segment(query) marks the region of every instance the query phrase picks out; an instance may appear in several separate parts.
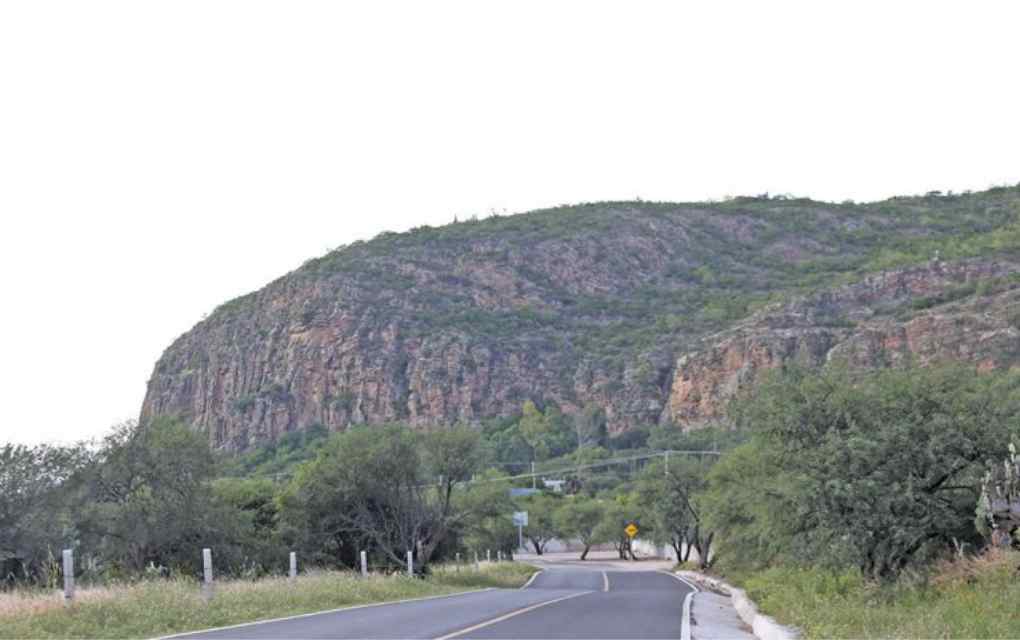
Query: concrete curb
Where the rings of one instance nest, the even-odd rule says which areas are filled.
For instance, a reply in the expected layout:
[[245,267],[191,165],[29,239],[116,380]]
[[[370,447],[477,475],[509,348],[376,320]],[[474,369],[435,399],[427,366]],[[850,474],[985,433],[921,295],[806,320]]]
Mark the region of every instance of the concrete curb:
[[749,598],[744,590],[732,586],[725,582],[697,572],[687,571],[676,571],[677,575],[684,578],[710,587],[727,594],[731,597],[734,608],[742,620],[751,627],[755,636],[761,640],[795,640],[800,637],[800,631],[794,628],[781,625],[772,618],[759,612],[754,602]]

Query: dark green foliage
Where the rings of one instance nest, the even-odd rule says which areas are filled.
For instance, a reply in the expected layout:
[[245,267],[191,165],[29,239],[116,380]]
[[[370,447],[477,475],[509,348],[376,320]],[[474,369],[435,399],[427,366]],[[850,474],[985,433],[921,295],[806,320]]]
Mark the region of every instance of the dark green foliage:
[[548,542],[562,534],[554,515],[561,502],[562,498],[552,494],[541,494],[520,499],[518,503],[520,509],[528,512],[528,525],[522,530],[526,542],[531,544],[536,554],[542,555]]
[[775,559],[856,566],[868,576],[885,578],[949,548],[953,540],[979,543],[972,519],[985,459],[1002,455],[1020,412],[1020,377],[1014,374],[978,375],[966,367],[949,366],[926,369],[887,370],[856,376],[836,366],[821,373],[794,369],[772,376],[733,412],[738,424],[754,429],[752,440],[724,458],[710,473],[711,490],[704,500],[711,521],[725,539],[726,551],[737,561],[760,563]]
[[288,432],[275,442],[271,442],[242,455],[226,461],[226,475],[237,476],[288,476],[298,464],[312,459],[324,445],[329,435],[328,431],[322,424],[314,424],[302,430]]
[[94,461],[84,473],[87,500],[81,509],[79,524],[82,546],[110,563],[110,568],[136,573],[149,565],[198,573],[202,548],[215,546],[222,550],[221,567],[242,562],[240,554],[233,551],[243,524],[235,511],[216,500],[210,485],[215,472],[215,461],[204,435],[173,419],[161,418],[149,424],[123,426],[105,439]]
[[7,444],[0,449],[0,584],[17,580],[39,580],[51,578],[47,572],[59,550],[73,544],[75,537],[75,523],[67,515],[67,510],[78,498],[78,487],[82,470],[88,462],[88,453],[82,448],[69,448],[45,446],[30,447]]
[[445,549],[464,515],[458,512],[452,491],[476,471],[479,457],[477,433],[467,428],[449,428],[426,434],[417,434],[403,425],[393,424],[351,430],[331,438],[313,461],[302,466],[282,496],[284,535],[295,542],[318,563],[355,566],[358,552],[364,549],[374,554],[376,561],[398,566],[404,564],[406,551],[412,550],[419,570],[426,571],[434,556]]
[[671,546],[679,561],[686,562],[692,550],[697,550],[701,568],[708,568],[713,534],[705,524],[701,506],[697,501],[697,497],[707,486],[706,475],[715,461],[711,458],[705,459],[683,456],[672,456],[669,461],[656,462],[645,467],[637,481],[636,491],[651,528],[651,537],[659,543]]
[[605,504],[601,501],[581,496],[572,496],[565,499],[561,505],[554,513],[554,522],[555,526],[561,534],[569,538],[576,539],[584,546],[579,559],[585,560],[592,546],[604,542],[599,536],[606,529],[599,526],[605,518]]

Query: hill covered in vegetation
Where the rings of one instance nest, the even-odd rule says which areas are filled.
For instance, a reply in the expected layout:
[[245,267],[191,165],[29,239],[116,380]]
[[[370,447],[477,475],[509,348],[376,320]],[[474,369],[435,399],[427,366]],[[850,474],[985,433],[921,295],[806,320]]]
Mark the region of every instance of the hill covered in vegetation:
[[620,202],[585,204],[386,234],[341,248],[309,262],[258,291],[224,304],[166,349],[150,380],[141,419],[174,414],[207,431],[213,446],[237,452],[306,429],[340,430],[352,424],[398,422],[421,426],[517,417],[527,401],[571,418],[602,421],[611,435],[649,424],[700,425],[719,419],[721,403],[764,370],[791,361],[815,365],[839,356],[863,367],[964,358],[987,368],[1010,366],[1018,360],[1018,273],[1020,269],[1020,187],[1002,187],[978,193],[901,197],[863,205],[766,196],[709,203]]

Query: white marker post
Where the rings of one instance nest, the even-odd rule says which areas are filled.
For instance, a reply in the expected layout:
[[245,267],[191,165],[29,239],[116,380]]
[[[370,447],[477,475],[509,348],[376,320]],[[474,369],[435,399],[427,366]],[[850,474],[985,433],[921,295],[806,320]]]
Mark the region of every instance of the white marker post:
[[501,550],[497,550],[497,563],[500,562],[502,562],[502,554]]
[[459,574],[460,570],[461,560],[459,551],[456,554],[456,558],[455,562],[456,566],[456,570]]
[[360,553],[361,573],[363,577],[368,577],[367,553],[363,549]]
[[67,605],[71,604],[74,598],[75,592],[73,549],[64,549],[62,553],[62,559],[64,582],[64,601]]
[[297,557],[296,552],[291,551],[289,557],[289,577],[291,580],[295,580],[297,576]]
[[486,552],[486,559],[487,563],[490,563],[491,561],[491,549],[487,549]]
[[480,571],[480,567],[479,556],[477,550],[475,550],[474,553],[475,566],[476,572]]
[[411,578],[414,576],[413,567],[413,553],[410,549],[407,552],[407,565],[408,574]]
[[203,548],[202,554],[203,558],[203,587],[202,589],[204,598],[208,601],[212,598],[213,580],[213,574],[212,553],[210,548]]

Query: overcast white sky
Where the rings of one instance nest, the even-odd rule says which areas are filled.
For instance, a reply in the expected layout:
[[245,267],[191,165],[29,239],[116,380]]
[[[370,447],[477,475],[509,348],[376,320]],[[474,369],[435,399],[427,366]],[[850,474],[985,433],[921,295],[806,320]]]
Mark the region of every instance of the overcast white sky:
[[137,415],[152,366],[164,348],[219,303],[261,286],[329,248],[377,234],[497,210],[518,211],[570,202],[615,199],[693,200],[765,192],[786,192],[823,199],[877,199],[901,193],[974,189],[1020,181],[1019,5],[1015,3],[859,2],[422,2],[59,2],[6,0],[0,4],[0,399],[0,442],[72,441],[102,434],[113,424]]

